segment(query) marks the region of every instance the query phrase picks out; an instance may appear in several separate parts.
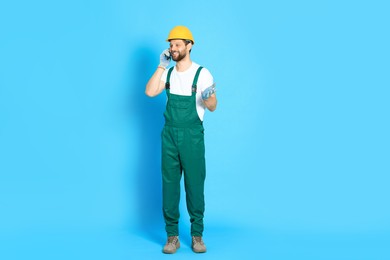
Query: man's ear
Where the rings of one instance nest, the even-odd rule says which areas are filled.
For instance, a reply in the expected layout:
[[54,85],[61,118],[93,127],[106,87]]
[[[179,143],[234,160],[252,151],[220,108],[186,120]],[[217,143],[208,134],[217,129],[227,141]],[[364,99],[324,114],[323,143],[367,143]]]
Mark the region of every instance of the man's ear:
[[186,45],[186,46],[190,52],[192,50],[192,46],[193,46],[191,42]]

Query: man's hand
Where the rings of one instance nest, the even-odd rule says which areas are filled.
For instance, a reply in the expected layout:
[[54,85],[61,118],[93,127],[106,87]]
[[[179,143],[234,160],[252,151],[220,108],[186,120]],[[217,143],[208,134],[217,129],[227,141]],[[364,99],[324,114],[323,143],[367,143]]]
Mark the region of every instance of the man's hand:
[[205,89],[202,93],[202,98],[203,100],[207,100],[210,96],[216,92],[215,84],[216,86],[215,82],[213,85]]
[[166,49],[161,53],[160,58],[160,62],[159,67],[161,67],[165,68],[170,65],[171,56],[169,50],[170,49]]

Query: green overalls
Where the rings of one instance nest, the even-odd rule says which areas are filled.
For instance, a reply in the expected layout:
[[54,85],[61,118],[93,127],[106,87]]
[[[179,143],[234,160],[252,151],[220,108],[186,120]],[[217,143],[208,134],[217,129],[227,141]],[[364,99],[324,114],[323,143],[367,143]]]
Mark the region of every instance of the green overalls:
[[199,118],[196,108],[196,86],[200,71],[202,67],[197,70],[192,87],[192,96],[186,96],[176,95],[170,93],[170,77],[173,67],[169,69],[166,82],[166,91],[168,98],[166,109],[164,113],[165,121],[165,125],[162,132],[162,169],[163,191],[163,213],[166,225],[166,231],[168,236],[175,236],[179,235],[178,225],[179,219],[180,183],[182,172],[184,172],[184,181],[185,185],[187,209],[190,216],[191,228],[191,236],[202,236],[203,230],[203,219],[205,207],[204,198],[204,185],[206,172],[205,165],[204,129],[202,122]]

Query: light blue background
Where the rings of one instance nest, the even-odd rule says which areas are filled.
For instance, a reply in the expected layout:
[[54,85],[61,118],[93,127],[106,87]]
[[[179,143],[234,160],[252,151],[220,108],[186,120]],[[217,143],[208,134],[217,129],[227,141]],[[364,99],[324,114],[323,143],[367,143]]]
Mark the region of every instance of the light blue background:
[[160,133],[163,124],[164,94],[152,99],[144,95],[145,84],[158,65],[160,52],[169,45],[165,41],[170,28],[183,23],[192,30],[196,42],[190,57],[211,71],[217,84],[218,110],[205,115],[206,157],[207,161],[205,237],[209,252],[199,257],[190,251],[189,222],[184,201],[181,205],[181,231],[182,247],[173,258],[235,259],[389,259],[390,229],[389,186],[390,180],[389,99],[390,75],[389,4],[385,1],[234,1],[139,1],[4,1],[0,3],[0,259],[148,259],[167,258],[161,252],[165,237],[161,208]]

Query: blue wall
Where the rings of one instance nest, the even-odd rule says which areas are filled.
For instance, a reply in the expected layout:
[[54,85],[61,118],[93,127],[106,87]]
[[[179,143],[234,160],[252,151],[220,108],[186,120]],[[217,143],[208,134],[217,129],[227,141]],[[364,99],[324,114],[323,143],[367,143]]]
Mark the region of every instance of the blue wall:
[[[371,234],[390,232],[389,187],[390,160],[389,119],[390,69],[388,4],[384,1],[250,1],[226,3],[214,1],[183,2],[167,1],[140,1],[112,1],[29,1],[0,3],[0,233],[21,233],[33,230],[87,230],[110,229],[142,230],[152,237],[161,236],[163,225],[161,214],[160,132],[163,125],[164,95],[151,99],[144,95],[145,84],[158,64],[160,52],[167,47],[166,36],[173,26],[183,24],[191,28],[196,41],[191,58],[211,70],[217,84],[219,101],[217,112],[205,114],[207,169],[206,196],[207,203],[206,220],[208,224],[253,227],[269,230],[322,232],[326,231]],[[188,220],[182,204],[183,220]]]

